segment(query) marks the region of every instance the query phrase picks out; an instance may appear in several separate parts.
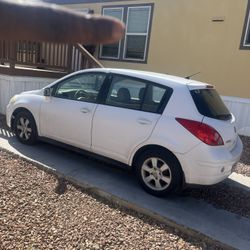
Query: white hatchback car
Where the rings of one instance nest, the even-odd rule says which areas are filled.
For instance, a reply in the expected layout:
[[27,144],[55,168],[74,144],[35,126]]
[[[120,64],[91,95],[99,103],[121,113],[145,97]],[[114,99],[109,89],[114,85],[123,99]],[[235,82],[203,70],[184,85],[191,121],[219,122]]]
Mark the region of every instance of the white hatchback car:
[[228,110],[213,86],[192,80],[157,73],[116,69],[91,69],[77,72],[60,79],[40,90],[25,92],[14,96],[10,101],[7,107],[7,123],[14,131],[20,142],[27,144],[32,144],[39,138],[47,138],[109,158],[135,168],[139,181],[146,190],[152,194],[160,196],[175,191],[181,187],[183,183],[189,184],[210,185],[220,182],[229,176],[235,163],[240,159],[243,147],[235,126],[235,118]]

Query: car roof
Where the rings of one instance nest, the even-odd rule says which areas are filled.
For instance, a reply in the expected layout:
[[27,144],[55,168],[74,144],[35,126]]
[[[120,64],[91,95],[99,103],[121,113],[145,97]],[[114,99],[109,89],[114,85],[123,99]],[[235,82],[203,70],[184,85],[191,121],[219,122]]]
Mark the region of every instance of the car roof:
[[165,74],[153,72],[136,70],[128,69],[108,68],[97,68],[93,69],[90,69],[81,71],[81,72],[85,72],[90,71],[88,72],[95,71],[109,73],[121,74],[133,77],[135,77],[162,84],[163,85],[171,87],[183,87],[188,85],[189,87],[196,88],[203,88],[207,85],[206,84],[198,81],[188,79],[181,77]]

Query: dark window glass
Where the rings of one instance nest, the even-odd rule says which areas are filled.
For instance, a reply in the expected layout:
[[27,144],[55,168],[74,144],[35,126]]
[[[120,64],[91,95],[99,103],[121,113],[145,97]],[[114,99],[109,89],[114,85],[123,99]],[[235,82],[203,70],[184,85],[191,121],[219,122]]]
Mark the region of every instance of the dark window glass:
[[144,55],[146,44],[146,36],[139,36],[133,35],[129,35],[128,34],[127,39],[125,58],[132,59],[139,59],[143,60],[144,59]]
[[102,55],[103,57],[118,58],[119,48],[119,43],[114,43],[116,44],[110,44],[102,46]]
[[141,106],[142,102],[142,91],[146,89],[146,85],[147,84],[142,81],[122,76],[114,76],[112,81],[111,86],[106,102],[109,105],[126,108],[139,110]]
[[247,30],[248,34],[247,32],[246,44],[250,45],[250,27],[248,31]]
[[164,86],[159,86],[153,83],[139,79],[124,76],[120,76],[116,75],[113,78],[109,92],[107,97],[106,104],[118,107],[146,111],[144,112],[162,113],[172,93],[172,89]]
[[249,8],[248,13],[247,17],[248,15],[247,22],[247,27],[245,32],[246,36],[245,45],[250,45],[250,9]]
[[197,90],[192,90],[191,93],[192,97],[199,112],[201,114],[208,117],[217,119],[222,120],[227,120],[231,119],[231,115],[229,111],[223,102],[221,98],[215,89],[195,89]]
[[250,42],[250,0],[248,6],[248,7],[245,19],[245,27],[243,32],[243,36],[242,47],[248,48],[249,50]]

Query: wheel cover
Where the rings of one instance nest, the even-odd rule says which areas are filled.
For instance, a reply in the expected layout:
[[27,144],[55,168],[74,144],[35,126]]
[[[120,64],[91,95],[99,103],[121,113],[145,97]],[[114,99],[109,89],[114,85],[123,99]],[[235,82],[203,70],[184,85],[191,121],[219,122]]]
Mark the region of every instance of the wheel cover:
[[142,166],[141,171],[142,178],[144,182],[149,188],[154,190],[157,191],[162,191],[166,189],[170,184],[172,180],[172,176],[171,171],[169,167],[165,161],[159,158],[155,157],[152,157],[145,160]]
[[28,140],[29,140],[32,134],[32,130],[30,126],[30,122],[29,119],[28,119],[24,117],[20,117],[17,123],[17,133],[18,137],[22,139],[27,141]]

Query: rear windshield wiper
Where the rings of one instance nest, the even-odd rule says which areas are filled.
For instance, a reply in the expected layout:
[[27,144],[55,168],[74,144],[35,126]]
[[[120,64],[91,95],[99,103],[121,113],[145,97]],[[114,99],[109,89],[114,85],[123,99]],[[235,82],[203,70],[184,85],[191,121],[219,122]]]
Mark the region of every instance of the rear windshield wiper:
[[228,120],[232,118],[231,114],[218,114],[214,116],[215,118],[224,120]]

